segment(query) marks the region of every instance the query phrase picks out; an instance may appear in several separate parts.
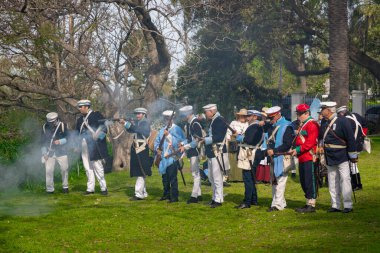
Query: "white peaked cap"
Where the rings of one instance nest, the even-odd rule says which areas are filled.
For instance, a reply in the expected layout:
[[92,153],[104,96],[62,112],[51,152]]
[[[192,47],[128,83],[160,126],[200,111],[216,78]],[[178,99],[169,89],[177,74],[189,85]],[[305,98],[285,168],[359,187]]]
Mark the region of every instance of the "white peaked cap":
[[141,108],[135,108],[134,110],[134,114],[140,113],[147,114],[147,109],[145,108],[139,107]]
[[205,106],[203,106],[203,108],[205,111],[208,110],[215,110],[213,109],[217,110],[217,105],[215,104],[209,104]]
[[347,106],[342,106],[337,109],[337,113],[344,112],[342,111],[347,111],[348,110]]
[[58,113],[54,112],[51,112],[47,114],[46,117],[47,121],[50,122],[54,122],[58,117]]
[[279,106],[275,106],[268,108],[266,112],[267,115],[275,114],[281,111],[281,107]]
[[188,115],[193,114],[193,107],[189,105],[187,106],[185,106],[179,109],[179,112],[182,114],[187,116]]
[[91,106],[91,101],[86,99],[81,99],[83,100],[79,100],[77,103],[77,105],[78,107],[83,106]]
[[320,107],[323,108],[329,108],[334,107],[338,104],[335,102],[331,101],[327,101],[325,102],[321,102]]
[[[171,110],[167,110],[163,112],[162,115],[166,117],[171,117],[173,113],[173,111]],[[175,116],[175,111],[174,114]]]

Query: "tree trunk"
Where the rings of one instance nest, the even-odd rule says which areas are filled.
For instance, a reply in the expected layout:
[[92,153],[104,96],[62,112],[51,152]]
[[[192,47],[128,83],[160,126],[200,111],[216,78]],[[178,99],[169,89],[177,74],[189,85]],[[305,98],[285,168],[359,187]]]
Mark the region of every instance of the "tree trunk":
[[329,55],[330,77],[330,94],[331,100],[337,102],[338,106],[348,105],[349,99],[349,69],[348,46],[348,35],[347,0],[329,0],[328,3],[329,29]]
[[130,134],[128,134],[123,125],[119,124],[120,123],[116,123],[110,127],[109,130],[110,135],[108,140],[111,144],[112,142],[113,152],[113,170],[116,171],[124,170],[130,167],[130,148],[132,143],[132,139]]
[[[298,70],[301,72],[305,71],[305,60],[304,45],[303,47],[302,45],[300,54],[301,54],[299,61]],[[306,77],[304,76],[300,76],[300,84],[301,92],[302,92],[306,94],[307,92],[307,86]]]
[[146,87],[144,93],[144,101],[143,105],[147,106],[159,98],[160,94],[159,93],[167,80],[170,69],[171,56],[168,51],[165,39],[162,34],[151,20],[150,14],[144,7],[143,1],[139,0],[135,0],[128,3],[129,6],[133,8],[136,15],[143,30],[144,37],[147,45],[148,52],[148,56],[150,60],[151,64],[146,73],[145,74],[147,82]]
[[374,77],[378,80],[380,80],[380,62],[373,58],[369,56],[365,53],[361,51],[356,47],[354,45],[350,45],[349,56],[352,61],[365,68],[374,75]]

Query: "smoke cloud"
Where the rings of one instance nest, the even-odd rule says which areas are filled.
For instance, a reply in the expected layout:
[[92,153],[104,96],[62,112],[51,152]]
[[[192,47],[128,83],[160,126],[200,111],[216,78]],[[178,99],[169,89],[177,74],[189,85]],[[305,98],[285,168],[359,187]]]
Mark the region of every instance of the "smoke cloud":
[[[41,160],[42,156],[40,140],[40,136],[42,128],[42,124],[35,119],[27,118],[20,126],[22,133],[26,136],[32,136],[31,141],[19,150],[16,161],[9,165],[0,164],[0,215],[20,215],[33,216],[48,213],[51,209],[47,200],[48,196],[44,196],[33,197],[39,192],[45,192],[45,167]],[[73,132],[69,132],[67,147],[69,151],[76,146],[75,137],[76,136]],[[73,163],[77,161],[79,154],[74,153],[69,156],[69,169]],[[56,163],[56,170],[60,175],[59,165]],[[56,184],[58,183],[56,179]]]

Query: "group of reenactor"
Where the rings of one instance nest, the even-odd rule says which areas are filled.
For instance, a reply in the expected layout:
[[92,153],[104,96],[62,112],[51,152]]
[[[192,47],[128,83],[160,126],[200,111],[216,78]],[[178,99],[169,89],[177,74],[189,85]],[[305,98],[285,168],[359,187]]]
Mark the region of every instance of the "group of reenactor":
[[[193,179],[193,188],[187,204],[197,203],[202,200],[200,165],[203,148],[207,157],[208,179],[212,188],[212,198],[208,205],[212,208],[220,207],[224,201],[224,183],[229,174],[231,159],[236,159],[237,167],[241,169],[245,189],[243,202],[235,208],[244,209],[258,204],[256,185],[256,179],[260,165],[265,165],[269,170],[269,180],[272,187],[272,202],[268,210],[269,212],[282,210],[286,207],[285,192],[288,173],[294,169],[294,158],[298,158],[300,183],[306,199],[305,206],[296,209],[297,213],[315,212],[317,195],[316,166],[317,161],[327,167],[331,207],[327,212],[352,212],[353,206],[351,197],[353,189],[361,189],[360,175],[357,166],[358,156],[366,131],[363,118],[359,115],[350,113],[345,105],[337,110],[335,102],[322,102],[319,111],[320,119],[312,119],[308,104],[299,104],[296,108],[298,122],[297,126],[283,117],[279,106],[257,110],[241,109],[236,115],[242,119],[230,125],[218,111],[216,103],[203,106],[204,114],[209,123],[206,131],[198,116],[194,112],[193,107],[188,105],[179,109],[177,115],[175,111],[167,110],[162,113],[165,124],[153,137],[147,109],[138,107],[134,111],[137,120],[118,120],[132,136],[133,140],[131,147],[130,172],[131,177],[136,177],[135,192],[131,200],[142,200],[147,198],[146,177],[152,175],[152,165],[156,165],[162,177],[163,194],[160,200],[166,200],[170,203],[178,202],[178,170],[182,175],[183,159],[185,154],[190,161],[190,166]],[[98,112],[92,110],[90,100],[79,100],[78,105],[81,115],[76,124],[77,142],[88,180],[85,195],[95,194],[95,177],[100,185],[102,195],[108,195],[103,165],[107,152],[106,138],[107,129],[104,125],[103,116]],[[46,192],[54,193],[54,166],[56,160],[61,166],[63,192],[68,194],[68,159],[63,147],[67,143],[66,132],[67,126],[59,120],[57,113],[52,112],[46,115],[47,121],[43,126],[42,141],[42,160],[46,168]],[[149,141],[154,138],[153,146],[154,160],[150,158]],[[185,123],[183,128],[177,125],[173,119],[177,116]],[[236,150],[236,156],[230,157],[227,151],[232,148]],[[229,143],[238,143],[234,148]]]

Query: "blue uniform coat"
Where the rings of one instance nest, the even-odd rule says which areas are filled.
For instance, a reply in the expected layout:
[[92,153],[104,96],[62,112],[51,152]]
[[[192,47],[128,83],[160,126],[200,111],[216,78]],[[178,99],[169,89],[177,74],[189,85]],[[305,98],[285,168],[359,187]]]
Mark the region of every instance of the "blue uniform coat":
[[[324,144],[330,144],[337,145],[346,146],[346,148],[332,148],[324,147],[324,154],[326,159],[327,165],[334,166],[332,165],[337,165],[349,160],[349,157],[355,158],[357,157],[356,150],[356,144],[353,131],[351,125],[350,120],[345,117],[338,117],[334,123],[331,127],[324,140]],[[318,139],[322,142],[324,134],[328,128],[328,126],[332,120],[337,116],[335,115],[328,120],[322,119],[321,126]]]
[[190,144],[191,146],[191,148],[186,151],[187,157],[189,158],[200,155],[199,154],[199,153],[196,147],[197,147],[197,142],[195,138],[192,137],[195,135],[198,137],[202,137],[202,128],[199,120],[195,117],[194,116],[190,123],[188,121],[185,126],[186,131],[186,139],[183,143],[184,145],[186,144]]
[[[209,128],[208,134],[205,139],[206,143],[205,148],[206,154],[208,158],[213,158],[215,157],[214,153],[212,149],[212,144],[216,144],[221,143],[223,142],[226,136],[227,130],[228,129],[227,125],[222,116],[217,112],[214,116]],[[223,153],[227,152],[226,144],[224,144],[223,147]]]
[[[162,153],[161,155],[162,159],[159,165],[159,170],[160,174],[166,174],[166,168],[173,164],[178,158],[175,156],[167,157],[166,159],[165,155],[173,153],[173,151],[177,150],[179,146],[178,144],[179,144],[185,140],[185,137],[183,132],[181,128],[177,125],[173,124],[169,130],[169,135],[166,137],[164,143],[163,141]],[[163,127],[159,132],[155,140],[154,145],[154,150],[158,150],[160,142],[163,137],[164,139],[164,131],[167,127]],[[169,148],[169,144],[168,139],[171,139],[171,145]],[[181,155],[180,153],[179,156]]]

